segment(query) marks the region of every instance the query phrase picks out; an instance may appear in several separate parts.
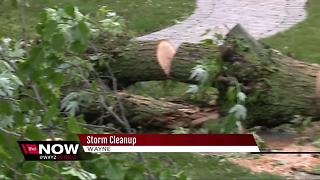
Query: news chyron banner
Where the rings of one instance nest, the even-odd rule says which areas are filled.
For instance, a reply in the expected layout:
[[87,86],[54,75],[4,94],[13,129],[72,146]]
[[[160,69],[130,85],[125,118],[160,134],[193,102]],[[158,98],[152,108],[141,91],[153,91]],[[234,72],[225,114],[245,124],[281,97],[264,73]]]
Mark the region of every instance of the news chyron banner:
[[85,152],[97,153],[110,152],[260,152],[260,151],[252,134],[79,134],[80,144]]
[[86,160],[87,153],[130,152],[252,152],[250,153],[260,152],[252,134],[243,134],[239,135],[235,134],[174,134],[99,134],[80,134],[79,137],[80,142],[76,141],[18,141],[22,153],[23,153],[25,160],[30,161],[73,161]]

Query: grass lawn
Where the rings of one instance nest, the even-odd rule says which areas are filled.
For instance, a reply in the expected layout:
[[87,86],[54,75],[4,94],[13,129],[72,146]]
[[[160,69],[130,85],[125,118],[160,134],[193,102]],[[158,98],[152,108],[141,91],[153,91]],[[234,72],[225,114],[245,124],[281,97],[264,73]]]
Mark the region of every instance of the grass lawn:
[[[187,176],[191,180],[283,180],[286,178],[268,173],[255,173],[244,167],[232,163],[228,161],[226,156],[202,155],[198,153],[144,153],[144,156],[149,167],[153,174],[163,180],[174,180],[185,179],[180,177]],[[90,160],[81,162],[84,169],[90,172],[94,172],[99,176],[107,176],[110,180],[127,179],[144,179],[141,177],[134,177],[141,175],[140,172],[131,176],[126,176],[130,178],[123,178],[124,174],[119,172],[119,168],[127,166],[123,161],[133,161],[137,158],[135,154],[121,153],[112,153],[107,157],[103,157],[98,160],[90,161]],[[176,174],[171,177],[167,176],[163,177],[162,173],[166,174],[169,169],[171,173]],[[110,170],[110,162],[114,163]],[[139,163],[137,163],[137,167],[139,170]],[[182,173],[184,175],[179,177]]]
[[307,5],[308,15],[307,19],[303,22],[284,32],[278,34],[272,37],[261,40],[273,48],[277,49],[284,53],[290,53],[294,57],[301,60],[316,63],[320,63],[320,0],[309,0]]
[[[26,8],[27,19],[29,32],[34,32],[34,28],[38,20],[38,15],[42,10],[42,9],[47,7],[62,6],[66,4],[71,4],[79,7],[82,12],[89,13],[95,13],[99,6],[107,6],[118,13],[126,19],[128,28],[137,34],[141,34],[154,31],[173,24],[178,20],[182,20],[183,19],[192,13],[195,7],[195,0],[118,0],[61,0],[57,1],[51,0],[28,0],[30,7]],[[6,36],[13,37],[19,37],[20,31],[19,15],[18,10],[11,5],[10,0],[4,0],[0,5],[0,37]]]
[[258,180],[279,180],[284,178],[266,173],[254,173],[243,167],[233,164],[229,162],[224,158],[216,156],[207,156],[201,155],[194,153],[168,153],[162,154],[148,153],[145,154],[147,159],[161,159],[163,165],[167,163],[168,168],[175,168],[178,170],[182,170],[186,175],[192,179],[199,180],[206,180],[213,179],[220,180],[228,179]]

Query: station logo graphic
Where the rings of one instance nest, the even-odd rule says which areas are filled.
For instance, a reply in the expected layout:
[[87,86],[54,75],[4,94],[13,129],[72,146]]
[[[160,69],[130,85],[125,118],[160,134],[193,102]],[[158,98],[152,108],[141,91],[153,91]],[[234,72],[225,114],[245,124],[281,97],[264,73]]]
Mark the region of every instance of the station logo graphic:
[[30,161],[63,161],[73,161],[82,160],[81,156],[80,155],[81,147],[79,143],[80,142],[72,141],[18,141],[21,150],[24,156],[25,160]]

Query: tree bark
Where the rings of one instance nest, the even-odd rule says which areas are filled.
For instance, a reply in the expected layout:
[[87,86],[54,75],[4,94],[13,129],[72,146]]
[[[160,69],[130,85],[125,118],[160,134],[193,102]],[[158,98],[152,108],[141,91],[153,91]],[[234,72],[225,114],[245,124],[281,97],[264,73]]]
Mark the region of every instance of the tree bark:
[[[164,80],[171,79],[176,80],[182,82],[190,83],[194,83],[194,81],[189,79],[191,74],[191,70],[204,59],[211,59],[219,57],[219,47],[215,46],[196,44],[184,43],[178,48],[174,57],[170,63],[170,74],[166,74],[166,73],[159,64],[157,56],[157,49],[160,41],[149,41],[145,42],[132,42],[126,47],[124,51],[116,55],[115,60],[108,62],[110,66],[118,80],[119,84],[126,86],[131,85],[137,82],[145,81],[158,80]],[[107,70],[100,67],[99,72],[107,72]]]
[[[125,113],[128,120],[133,127],[139,127],[145,130],[142,132],[149,132],[153,129],[175,129],[179,127],[195,127],[199,126],[207,121],[217,119],[219,115],[216,109],[211,107],[209,108],[200,108],[196,106],[154,99],[155,98],[149,98],[137,95],[134,95],[121,92],[117,94],[121,99],[123,105],[126,111]],[[82,110],[85,115],[86,121],[91,123],[98,124],[105,124],[106,122],[118,124],[113,118],[113,117],[103,110],[96,105],[90,105]],[[116,103],[112,108],[116,113],[120,113]],[[98,122],[97,117],[102,117],[102,113],[103,111],[104,118],[99,121]]]
[[[288,122],[293,119],[294,115],[310,116],[318,118],[320,114],[319,107],[319,97],[317,85],[319,82],[317,76],[319,77],[320,67],[319,65],[302,62],[280,54],[272,49],[265,48],[264,45],[255,40],[238,24],[227,36],[227,48],[241,55],[243,59],[239,58],[234,61],[230,61],[230,57],[223,55],[225,64],[227,70],[221,73],[226,77],[235,77],[241,85],[242,89],[248,96],[246,106],[248,109],[248,117],[246,124],[250,126],[256,125],[269,126],[273,126]],[[220,106],[223,107],[225,101],[227,85],[220,84],[219,88],[220,96]],[[225,113],[227,109],[221,108]]]
[[[184,43],[177,49],[173,59],[169,63],[170,70],[164,70],[160,65],[157,58],[157,51],[159,42],[130,42],[122,53],[116,53],[114,61],[108,62],[120,84],[126,86],[141,81],[174,79],[181,82],[192,83],[197,83],[189,79],[192,68],[199,64],[204,60],[218,61],[220,72],[216,73],[216,78],[212,84],[219,89],[219,103],[220,111],[226,114],[230,107],[230,103],[227,103],[227,90],[232,84],[231,79],[236,78],[240,84],[242,89],[248,96],[246,106],[248,109],[248,118],[245,123],[249,126],[257,125],[268,126],[273,126],[290,121],[294,115],[319,117],[320,113],[320,100],[320,66],[318,65],[301,62],[279,54],[273,50],[267,48],[253,38],[238,24],[227,36],[226,43],[222,46]],[[104,68],[99,68],[100,72],[104,72]]]

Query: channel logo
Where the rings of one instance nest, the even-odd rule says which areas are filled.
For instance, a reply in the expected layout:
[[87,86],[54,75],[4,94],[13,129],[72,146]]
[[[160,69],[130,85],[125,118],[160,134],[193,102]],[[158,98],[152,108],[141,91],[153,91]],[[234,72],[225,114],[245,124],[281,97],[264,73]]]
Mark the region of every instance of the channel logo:
[[30,161],[75,161],[80,160],[82,159],[80,155],[81,146],[80,146],[79,142],[73,141],[18,141],[21,150],[24,156],[25,160]]

